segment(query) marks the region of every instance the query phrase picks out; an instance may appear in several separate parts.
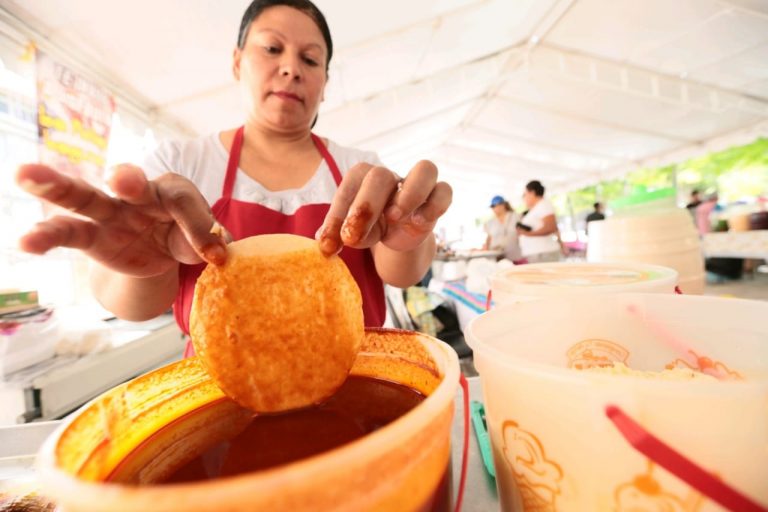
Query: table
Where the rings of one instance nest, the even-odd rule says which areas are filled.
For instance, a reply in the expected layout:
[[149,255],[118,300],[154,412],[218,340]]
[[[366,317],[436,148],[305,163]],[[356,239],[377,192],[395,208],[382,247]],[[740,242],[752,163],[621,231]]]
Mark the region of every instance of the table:
[[50,420],[60,418],[99,394],[123,382],[180,358],[183,352],[185,343],[171,315],[163,315],[147,322],[131,322],[116,320],[109,322],[113,329],[125,339],[115,343],[111,349],[79,358],[74,356],[59,356],[9,375],[5,382],[0,383],[0,403],[4,404],[0,412],[0,425],[29,422],[35,420]]
[[483,258],[496,259],[503,255],[503,251],[499,250],[471,250],[467,251],[458,251],[450,255],[442,253],[437,254],[434,259],[436,261],[466,261],[478,258]]
[[707,258],[717,257],[724,258],[768,259],[768,230],[752,230],[754,231],[734,232],[718,232],[705,234],[702,239],[703,252]]
[[468,291],[463,281],[456,281],[442,282],[433,280],[430,284],[430,290],[439,292],[448,300],[452,302],[455,308],[460,328],[464,333],[470,321],[486,311],[487,295],[475,293]]
[[[3,480],[27,476],[33,473],[32,466],[35,454],[45,438],[57,428],[61,421],[49,421],[4,427],[0,427],[0,488]],[[474,430],[470,423],[470,428],[467,477],[462,512],[490,512],[499,509],[498,498],[495,481],[485,470]],[[463,400],[460,391],[456,398],[456,406],[452,429],[452,463],[454,488],[457,493],[460,480],[462,459],[463,427]],[[482,400],[481,382],[479,377],[468,378],[470,400]]]

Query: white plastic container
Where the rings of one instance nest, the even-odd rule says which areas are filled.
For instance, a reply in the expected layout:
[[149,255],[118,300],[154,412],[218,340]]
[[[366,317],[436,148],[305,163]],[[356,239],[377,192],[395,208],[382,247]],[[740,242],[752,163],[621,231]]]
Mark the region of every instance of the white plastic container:
[[445,281],[451,281],[463,279],[467,276],[467,262],[463,260],[457,261],[434,261],[432,265],[433,274],[437,279]]
[[689,212],[683,209],[675,208],[652,211],[644,214],[612,217],[603,221],[590,222],[587,258],[588,262],[611,262],[644,263],[671,267],[678,271],[683,294],[703,294],[705,280],[704,263],[699,236]]
[[[605,415],[606,404],[616,405],[653,434],[748,496],[768,507],[768,323],[768,302],[706,297],[647,294],[623,294],[552,298],[501,306],[474,320],[466,331],[483,384],[487,423],[492,443],[502,510],[598,511],[655,510],[707,512],[724,510],[634,450]],[[574,369],[620,361],[637,370],[661,370],[681,356],[657,337],[649,319],[683,339],[698,356],[708,356],[715,365],[737,381],[670,381],[600,374]]]
[[14,372],[54,357],[56,346],[60,338],[60,329],[59,323],[55,315],[51,314],[34,321],[29,321],[12,326],[12,322],[6,321],[0,327],[0,380]]
[[551,296],[628,292],[659,293],[673,293],[678,281],[678,274],[675,270],[665,267],[641,264],[555,263],[538,263],[540,264],[520,265],[497,273],[490,278],[492,296],[496,304],[503,304]]

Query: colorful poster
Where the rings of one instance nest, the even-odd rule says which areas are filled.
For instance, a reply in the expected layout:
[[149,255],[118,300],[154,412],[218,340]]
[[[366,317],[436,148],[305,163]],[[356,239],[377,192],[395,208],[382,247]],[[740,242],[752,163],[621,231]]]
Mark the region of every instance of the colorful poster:
[[38,113],[39,161],[71,176],[81,178],[97,186],[101,186],[104,173],[112,117],[115,109],[114,98],[109,92],[79,75],[66,66],[57,62],[44,53],[38,50],[36,54]]

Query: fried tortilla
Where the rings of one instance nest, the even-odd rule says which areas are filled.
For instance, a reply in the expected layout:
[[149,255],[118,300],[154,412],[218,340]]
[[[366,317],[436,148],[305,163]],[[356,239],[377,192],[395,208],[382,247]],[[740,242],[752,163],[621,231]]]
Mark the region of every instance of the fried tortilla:
[[324,257],[314,240],[293,235],[275,234],[252,237],[229,244],[227,263],[221,266],[208,265],[197,281],[190,319],[190,332],[195,349],[212,377],[226,394],[241,405],[259,413],[272,413],[300,408],[319,403],[330,397],[347,378],[364,336],[364,325],[360,290],[345,264],[338,256]]

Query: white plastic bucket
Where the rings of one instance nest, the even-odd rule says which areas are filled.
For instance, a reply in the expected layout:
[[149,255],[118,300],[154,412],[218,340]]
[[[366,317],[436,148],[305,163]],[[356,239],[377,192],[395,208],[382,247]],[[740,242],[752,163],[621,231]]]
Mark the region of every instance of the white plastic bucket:
[[680,279],[678,286],[680,290],[683,294],[702,295],[704,292],[706,276],[703,272],[696,275],[690,275],[684,279]]
[[591,262],[610,262],[643,263],[672,267],[679,272],[680,281],[686,281],[686,288],[682,291],[687,294],[701,294],[704,288],[704,263],[699,236],[689,212],[685,210],[676,208],[652,212],[648,214],[623,217],[612,217],[603,221],[591,222],[589,228],[589,241],[587,249],[587,260]]
[[550,296],[629,292],[658,293],[673,293],[678,281],[678,273],[672,269],[653,265],[633,264],[559,263],[541,263],[517,266],[498,272],[490,278],[492,296],[497,305]]
[[[768,302],[707,297],[648,294],[623,294],[554,298],[504,305],[472,321],[466,333],[483,383],[487,423],[492,443],[502,510],[595,511],[659,510],[708,512],[723,509],[634,450],[604,414],[606,404],[614,404],[656,436],[742,492],[768,507],[768,321]],[[736,381],[670,381],[600,374],[572,369],[613,361],[622,361],[635,370],[661,370],[681,355],[659,339],[648,319],[670,330],[700,356],[707,355],[718,366],[744,378]],[[629,306],[635,306],[637,313],[630,313]]]

